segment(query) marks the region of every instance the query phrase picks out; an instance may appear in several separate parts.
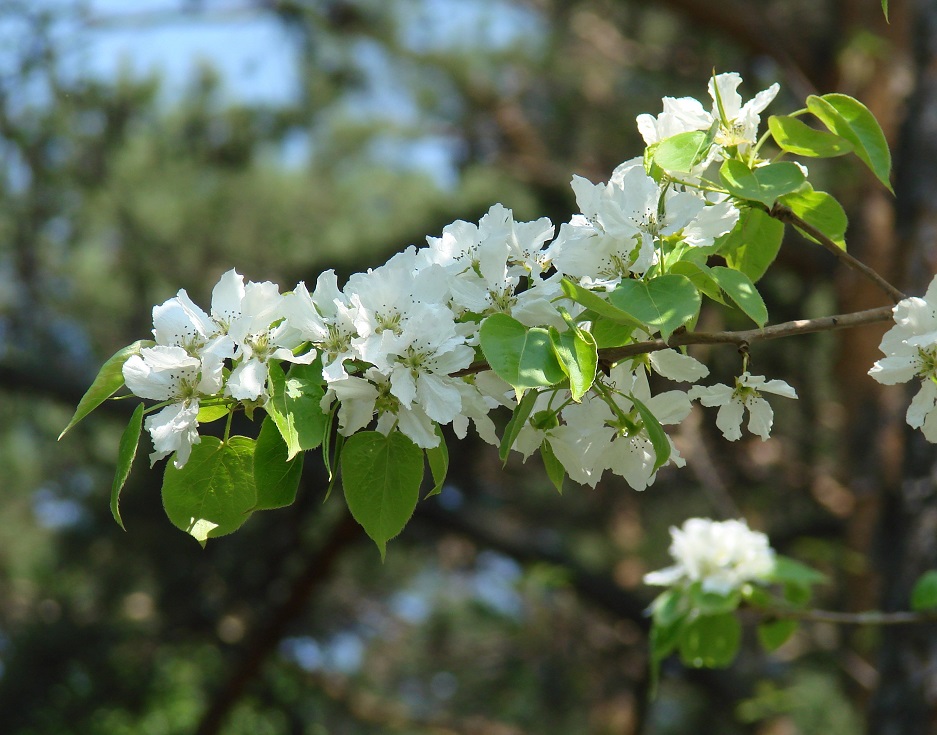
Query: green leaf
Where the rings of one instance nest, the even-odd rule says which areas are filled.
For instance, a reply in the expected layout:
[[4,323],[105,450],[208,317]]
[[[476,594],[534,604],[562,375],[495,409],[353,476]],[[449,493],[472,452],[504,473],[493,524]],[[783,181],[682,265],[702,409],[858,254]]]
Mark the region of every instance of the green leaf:
[[834,93],[821,96],[810,95],[806,101],[808,110],[819,119],[832,132],[848,140],[853,144],[855,153],[866,165],[886,188],[893,193],[892,187],[889,180],[891,168],[891,154],[883,132],[874,116],[861,102],[847,95]]
[[768,318],[767,308],[760,294],[750,279],[742,272],[734,269],[715,265],[711,270],[712,277],[736,305],[760,327],[764,326]]
[[318,360],[309,365],[294,364],[286,376],[278,363],[269,364],[269,382],[271,395],[264,407],[275,423],[288,448],[288,459],[292,459],[298,452],[316,448],[322,443],[328,420],[319,405],[324,393],[320,364]]
[[732,590],[725,594],[704,590],[700,582],[692,584],[689,591],[690,605],[702,615],[712,615],[731,612],[737,609],[741,600],[741,593],[737,590]]
[[595,293],[576,284],[565,278],[561,280],[561,286],[565,294],[571,299],[609,321],[634,327],[644,327],[643,323],[636,317],[616,307]]
[[701,616],[689,622],[683,630],[680,638],[679,647],[681,659],[686,665],[698,668],[721,668],[730,665],[737,654],[741,639],[741,625],[731,612],[718,615]]
[[256,491],[256,502],[253,510],[273,509],[291,505],[295,500],[301,479],[304,457],[300,454],[289,459],[287,446],[273,419],[267,415],[262,425],[256,442],[253,460],[253,474]]
[[706,158],[718,128],[718,122],[711,129],[700,131],[690,131],[677,134],[661,141],[655,147],[653,153],[653,162],[665,170],[671,172],[687,173]]
[[197,420],[199,424],[210,423],[228,415],[230,411],[230,405],[214,405],[200,406],[197,416]]
[[591,387],[595,379],[598,360],[597,347],[594,337],[587,332],[580,330],[561,333],[554,327],[550,327],[549,332],[554,352],[561,368],[569,379],[571,395],[574,401],[580,402],[583,396]]
[[763,649],[767,652],[772,652],[776,650],[788,640],[799,627],[798,621],[791,619],[781,619],[759,624],[757,628],[757,633],[759,641]]
[[565,380],[566,376],[556,358],[548,330],[543,328],[529,328],[506,314],[490,315],[482,324],[480,331],[480,344],[488,364],[497,375],[513,386],[519,395],[527,388],[549,386]]
[[556,456],[548,439],[544,439],[541,445],[540,450],[541,457],[548,477],[561,495],[563,490],[563,483],[566,476],[566,469]]
[[816,130],[797,118],[786,116],[771,116],[768,120],[768,127],[778,146],[783,150],[794,154],[810,157],[833,157],[843,155],[854,150],[854,146],[849,140],[831,132]]
[[701,299],[698,291],[689,279],[682,275],[674,274],[667,274],[645,281],[631,279],[622,281],[616,289],[609,295],[609,299],[614,305],[638,318],[650,333],[660,331],[662,338],[666,341],[675,329],[696,317],[700,308]]
[[379,548],[382,559],[386,556],[386,542],[401,532],[412,515],[419,500],[419,492],[424,472],[423,451],[403,434],[395,430],[386,436],[376,431],[359,432],[349,437],[345,443],[341,458],[342,483],[347,504],[353,516]]
[[890,23],[889,16],[888,0],[881,0],[882,8],[884,16],[885,16],[886,22]]
[[[801,190],[785,196],[778,201],[791,209],[798,217],[822,232],[845,251],[846,248],[845,235],[848,224],[848,220],[845,211],[836,199],[826,192],[816,191],[807,183]],[[808,233],[802,233],[809,239],[814,240]]]
[[914,586],[911,595],[911,608],[915,611],[923,611],[937,609],[937,570],[929,570],[922,575],[917,581]]
[[713,278],[709,268],[705,264],[682,260],[675,263],[670,267],[669,272],[687,277],[691,281],[698,291],[717,303],[725,304],[720,287]]
[[502,462],[506,462],[508,456],[511,448],[520,432],[526,424],[538,395],[536,391],[532,391],[526,393],[519,402],[512,415],[512,417],[506,426],[499,449],[499,456]]
[[776,257],[782,243],[784,232],[784,224],[759,208],[742,208],[740,215],[740,221],[723,242],[720,252],[730,267],[743,273],[755,284],[762,277]]
[[449,457],[447,445],[443,433],[437,423],[435,429],[440,441],[436,447],[428,448],[424,451],[430,468],[434,483],[434,487],[426,496],[426,498],[439,494],[442,490],[447,476],[449,465]]
[[690,612],[689,598],[684,589],[676,587],[663,592],[655,598],[650,607],[654,623],[662,628],[671,627]]
[[628,397],[637,409],[641,417],[655,452],[656,457],[654,467],[654,472],[669,460],[671,453],[671,444],[661,424],[648,407],[632,395]]
[[630,343],[634,327],[625,325],[607,320],[603,318],[596,318],[592,323],[590,332],[595,340],[597,349],[601,349],[620,346]]
[[68,424],[59,435],[59,440],[74,426],[124,385],[122,370],[124,363],[133,355],[139,354],[143,348],[153,346],[155,342],[148,340],[139,340],[117,352],[104,363],[89,388],[80,400],[75,412]]
[[135,410],[119,441],[117,465],[111,491],[110,502],[110,508],[114,519],[122,529],[126,530],[119,513],[119,498],[121,491],[129,476],[138,445],[143,423],[144,404],[140,403]]
[[820,572],[805,565],[800,562],[786,556],[776,555],[774,568],[768,579],[773,582],[788,583],[808,588],[812,585],[827,582],[826,576]]
[[732,195],[742,199],[759,202],[770,209],[778,198],[796,190],[804,183],[805,177],[801,168],[792,162],[779,162],[751,169],[741,161],[730,159],[725,161],[720,170],[720,175],[725,186]]
[[256,503],[256,490],[253,477],[254,440],[241,436],[234,436],[224,443],[216,437],[203,436],[200,443],[193,446],[189,459],[181,469],[177,469],[171,461],[166,465],[162,489],[162,498],[165,511],[173,524],[192,536],[203,546],[208,538],[214,538],[233,532],[245,522]]

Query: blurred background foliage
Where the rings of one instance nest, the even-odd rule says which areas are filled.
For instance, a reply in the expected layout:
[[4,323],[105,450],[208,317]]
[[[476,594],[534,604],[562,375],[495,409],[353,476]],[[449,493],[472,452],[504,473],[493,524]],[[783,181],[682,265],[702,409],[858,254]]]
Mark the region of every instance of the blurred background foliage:
[[[791,382],[802,400],[779,406],[774,438],[726,444],[708,416],[696,412],[673,437],[690,464],[639,495],[614,480],[557,495],[536,460],[501,467],[495,450],[476,441],[451,442],[450,480],[442,495],[423,504],[384,562],[347,516],[337,494],[324,503],[324,472],[309,460],[296,506],[255,516],[240,532],[200,548],[169,524],[159,504],[160,475],[140,458],[123,497],[124,534],[109,516],[107,500],[126,405],[112,402],[58,443],[56,438],[103,359],[151,330],[150,308],[183,288],[204,305],[218,276],[232,266],[252,280],[272,279],[286,289],[331,267],[343,278],[501,201],[521,220],[547,215],[559,226],[576,210],[568,181],[574,172],[598,181],[643,148],[633,118],[659,111],[661,95],[703,97],[711,70],[742,72],[746,98],[777,80],[783,90],[772,111],[791,111],[811,92],[841,91],[862,99],[881,120],[896,153],[898,199],[894,202],[849,160],[810,165],[851,213],[850,249],[903,287],[918,292],[933,274],[933,146],[929,44],[937,37],[931,3],[893,3],[887,26],[878,0],[661,0],[166,0],[136,4],[0,1],[0,667],[0,729],[5,735],[358,734],[758,733],[768,735],[932,732],[935,643],[920,631],[887,632],[811,624],[770,658],[751,645],[728,671],[692,671],[668,662],[657,699],[648,701],[645,572],[667,564],[668,527],[692,515],[747,518],[782,550],[829,573],[817,604],[843,610],[907,608],[907,588],[921,570],[937,565],[931,451],[902,431],[905,395],[867,379],[882,329],[812,336],[752,350],[755,370]],[[238,95],[238,82],[203,58],[173,90],[163,75],[124,64],[108,75],[94,72],[95,38],[159,29],[222,29],[234,22],[275,24],[293,65],[287,96]],[[792,235],[764,289],[774,322],[884,304],[880,294],[836,271],[827,255]],[[698,349],[724,381],[741,368],[733,351]],[[742,324],[737,314],[712,309],[701,317],[708,329]]]

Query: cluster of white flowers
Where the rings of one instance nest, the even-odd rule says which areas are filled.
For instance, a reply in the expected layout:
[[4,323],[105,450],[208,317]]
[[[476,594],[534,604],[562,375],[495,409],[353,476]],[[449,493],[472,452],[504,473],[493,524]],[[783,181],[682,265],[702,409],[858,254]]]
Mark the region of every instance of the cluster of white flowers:
[[[198,440],[199,411],[210,397],[213,404],[262,406],[269,398],[268,360],[307,363],[320,358],[326,391],[321,407],[327,413],[337,404],[338,430],[346,436],[371,426],[386,434],[397,428],[422,449],[438,446],[437,425],[451,424],[457,436],[464,437],[471,421],[484,441],[499,442],[489,412],[498,406],[517,407],[514,389],[492,372],[467,370],[479,359],[479,326],[492,314],[507,314],[524,325],[567,329],[566,318],[582,315],[584,308],[563,294],[564,277],[602,297],[623,279],[641,277],[658,264],[665,245],[707,246],[734,228],[740,215],[733,203],[666,176],[659,182],[648,174],[640,158],[619,165],[606,185],[575,177],[571,183],[582,212],[563,225],[557,238],[549,219],[516,223],[512,211],[497,203],[476,223],[454,221],[423,248],[410,247],[378,268],[353,275],[342,288],[331,270],[321,274],[311,292],[303,282],[284,295],[275,284],[247,282],[232,269],[213,289],[210,315],[194,304],[184,290],[153,310],[155,345],[128,359],[122,373],[132,393],[165,404],[145,421],[154,443],[153,462],[174,453],[175,466],[183,467]],[[668,379],[693,383],[709,373],[694,359],[671,349],[620,363],[577,402],[563,386],[543,390],[514,447],[527,457],[547,442],[573,479],[595,486],[606,469],[625,478],[637,490],[651,485],[661,464],[639,406],[647,408],[661,424],[677,424],[688,415],[693,397],[709,406],[722,405],[717,423],[729,439],[739,438],[743,405],[751,410],[750,430],[766,439],[773,417],[758,390],[796,397],[787,384],[743,374],[734,390],[719,386],[651,395],[646,372],[653,370]],[[736,74],[722,74],[709,83],[714,109],[709,114],[698,101],[665,99],[660,117],[640,116],[637,124],[649,143],[677,132],[720,126],[710,163],[727,146],[750,146],[757,134],[759,115],[777,91],[776,85],[745,105],[735,90],[741,81]],[[674,446],[667,461],[684,464]]]
[[900,301],[893,309],[895,324],[883,337],[879,348],[886,356],[875,363],[868,373],[878,382],[889,385],[907,382],[916,378],[921,379],[921,388],[912,400],[906,415],[907,423],[914,428],[920,428],[928,441],[937,443],[937,276],[931,282],[923,298],[911,297]]
[[671,586],[700,582],[704,591],[727,594],[750,582],[766,582],[775,568],[775,555],[765,534],[750,530],[745,521],[731,520],[719,522],[701,518],[691,518],[684,522],[682,528],[671,527],[672,542],[669,551],[677,564],[645,575],[644,580],[648,585]]

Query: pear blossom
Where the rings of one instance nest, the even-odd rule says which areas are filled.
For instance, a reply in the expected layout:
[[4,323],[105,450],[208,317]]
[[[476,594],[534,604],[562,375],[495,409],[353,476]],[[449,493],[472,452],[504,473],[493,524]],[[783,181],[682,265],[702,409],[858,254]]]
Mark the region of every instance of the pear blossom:
[[906,414],[907,423],[913,428],[920,428],[928,441],[937,442],[937,276],[931,282],[923,298],[913,297],[901,300],[893,309],[895,324],[882,338],[880,349],[886,356],[878,360],[868,372],[879,383],[890,385],[906,382],[915,378],[921,378],[921,388],[912,400]]
[[724,384],[718,384],[711,386],[693,386],[688,393],[689,397],[708,407],[720,406],[715,423],[727,440],[735,441],[741,438],[741,426],[746,408],[749,413],[748,430],[765,440],[769,438],[774,416],[771,406],[760,393],[770,393],[790,398],[797,398],[795,390],[783,380],[767,380],[762,376],[753,376],[746,371],[736,379],[734,388]]
[[192,445],[200,442],[198,431],[199,391],[201,364],[199,359],[188,354],[183,347],[159,345],[150,348],[143,348],[139,354],[133,355],[123,364],[122,369],[125,384],[132,393],[140,397],[170,403],[157,413],[146,418],[145,428],[150,432],[155,451],[150,455],[151,464],[175,452],[174,465],[181,469],[189,458]]
[[712,104],[711,110],[707,111],[699,101],[689,97],[679,98],[663,97],[663,112],[655,118],[647,113],[637,116],[637,128],[647,144],[651,145],[679,133],[710,129],[714,123],[718,125],[715,138],[715,145],[708,159],[699,166],[701,172],[714,160],[723,158],[719,147],[736,147],[744,154],[757,140],[761,114],[778,94],[779,85],[774,83],[745,103],[737,90],[743,80],[737,72],[718,74],[709,80],[708,89]]
[[691,518],[684,522],[682,528],[671,527],[672,542],[669,551],[677,564],[645,575],[644,580],[648,585],[670,586],[700,583],[704,591],[726,595],[748,583],[763,583],[769,581],[775,566],[775,554],[766,535],[749,529],[745,521],[731,520],[720,522],[702,518]]
[[598,284],[613,284],[633,274],[642,274],[658,261],[658,254],[655,245],[659,238],[675,234],[692,222],[707,205],[702,198],[692,193],[675,191],[672,187],[664,188],[644,172],[644,167],[633,161],[624,164],[608,184],[593,184],[580,176],[574,176],[571,183],[582,213],[561,226],[560,234],[548,249],[548,259],[560,273]]

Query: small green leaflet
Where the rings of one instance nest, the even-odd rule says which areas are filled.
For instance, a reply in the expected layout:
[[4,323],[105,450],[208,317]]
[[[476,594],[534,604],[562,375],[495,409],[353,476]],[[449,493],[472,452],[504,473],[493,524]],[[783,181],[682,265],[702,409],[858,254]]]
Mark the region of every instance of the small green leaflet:
[[144,403],[139,403],[135,410],[119,441],[118,458],[117,465],[111,491],[110,502],[110,508],[114,519],[122,529],[126,531],[119,512],[119,498],[121,491],[129,476],[138,446],[143,423]]
[[808,110],[814,115],[832,132],[848,140],[853,144],[855,153],[890,192],[894,193],[890,183],[891,155],[884,133],[872,113],[859,101],[847,95],[841,94],[828,94],[821,96],[810,95],[806,100]]
[[698,668],[722,668],[731,664],[738,652],[741,640],[741,626],[733,613],[726,613],[718,615],[701,616],[689,622],[681,631],[679,645],[681,659],[686,665]]
[[182,469],[177,469],[171,461],[167,463],[162,488],[162,497],[164,508],[171,522],[194,538],[204,547],[206,540],[233,532],[245,522],[256,504],[256,492],[253,476],[254,440],[241,436],[234,436],[224,443],[216,437],[204,436],[199,443],[194,445],[189,459]]
[[527,388],[549,386],[563,381],[566,377],[556,358],[548,330],[543,328],[529,328],[506,314],[499,313],[488,317],[482,324],[480,331],[480,344],[488,364],[497,375],[513,386],[519,396]]
[[103,364],[92,384],[80,400],[73,416],[58,438],[59,440],[74,426],[124,385],[122,370],[124,363],[133,355],[139,354],[143,348],[155,345],[152,340],[139,340],[117,352]]
[[729,267],[742,272],[754,283],[762,277],[776,257],[782,243],[784,232],[784,224],[760,209],[751,207],[741,209],[739,223],[723,242],[719,252],[726,260]]
[[637,327],[644,327],[640,319],[616,307],[595,293],[576,284],[565,278],[560,281],[564,292],[569,298],[587,308],[603,318],[615,323]]
[[890,23],[889,16],[888,0],[881,0],[882,8],[884,16],[885,16],[886,22]]
[[760,327],[764,326],[768,318],[767,308],[760,294],[750,279],[743,273],[735,269],[719,266],[715,266],[710,269],[712,277],[735,304]]
[[669,272],[685,276],[690,280],[700,293],[721,304],[725,304],[720,287],[713,278],[709,267],[702,263],[698,263],[687,260],[680,260],[670,267]]
[[[785,196],[780,199],[780,203],[790,208],[794,214],[826,235],[835,243],[844,250],[846,249],[845,235],[848,224],[847,216],[843,208],[836,199],[826,192],[815,191],[808,183],[801,190]],[[806,238],[814,240],[809,234],[803,233]]]
[[562,494],[563,488],[563,484],[566,474],[565,468],[556,456],[548,439],[544,439],[540,448],[540,452],[544,467],[549,478],[559,493]]
[[447,445],[443,434],[438,424],[435,428],[436,433],[439,438],[439,444],[435,447],[425,449],[426,458],[430,467],[434,485],[430,491],[425,497],[427,498],[439,494],[442,490],[447,476],[449,464],[449,457]]
[[632,279],[624,280],[608,297],[612,304],[636,317],[645,325],[645,329],[651,333],[659,331],[663,339],[667,340],[676,329],[697,316],[701,302],[700,294],[690,280],[684,276],[676,274],[667,274],[645,281]]
[[210,423],[219,419],[227,416],[230,411],[230,406],[225,404],[216,405],[200,406],[197,418],[198,424]]
[[641,417],[655,452],[656,457],[654,467],[655,472],[670,459],[671,451],[671,444],[661,424],[648,407],[632,395],[628,397],[637,409]]
[[681,132],[656,144],[653,153],[653,162],[666,171],[681,173],[688,173],[697,165],[705,160],[715,138],[719,125],[717,120],[709,130]]
[[799,627],[798,621],[791,619],[781,619],[759,624],[757,630],[758,639],[763,649],[768,652],[772,652],[776,650],[788,640]]
[[320,363],[316,361],[310,365],[294,364],[286,376],[279,364],[273,363],[269,365],[269,383],[272,394],[265,407],[279,430],[288,448],[288,459],[292,459],[300,451],[317,448],[322,442],[328,420],[319,404],[324,395]]
[[911,593],[911,609],[915,611],[924,611],[937,609],[937,570],[929,570],[922,575],[916,582]]
[[387,436],[375,431],[363,431],[350,436],[345,443],[341,457],[342,484],[349,509],[352,515],[376,544],[383,560],[386,553],[386,543],[402,530],[412,515],[419,500],[419,492],[424,472],[423,451],[399,431],[393,430]]
[[530,415],[538,394],[536,391],[529,391],[522,397],[514,411],[510,420],[505,428],[504,434],[499,449],[499,458],[505,463],[515,440],[525,425]]
[[574,401],[580,402],[583,396],[591,387],[595,378],[598,361],[597,348],[595,340],[590,333],[580,330],[561,333],[554,327],[550,327],[549,332],[554,352],[563,371],[569,379],[571,394]]
[[759,202],[770,209],[778,198],[796,190],[806,181],[802,168],[791,162],[782,162],[770,164],[752,169],[740,161],[730,159],[725,161],[720,169],[720,176],[725,186],[732,195],[741,199]]
[[256,491],[256,503],[252,510],[261,510],[278,508],[290,505],[295,501],[301,478],[304,459],[303,453],[288,459],[288,449],[273,419],[268,415],[264,420],[256,442],[253,460],[253,474]]
[[850,141],[834,133],[814,129],[797,118],[788,116],[770,116],[768,122],[768,127],[778,146],[783,150],[794,154],[810,157],[833,157],[843,155],[853,151],[854,147]]

